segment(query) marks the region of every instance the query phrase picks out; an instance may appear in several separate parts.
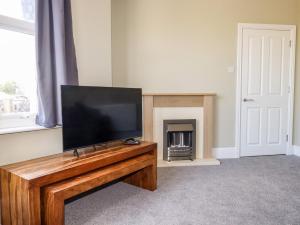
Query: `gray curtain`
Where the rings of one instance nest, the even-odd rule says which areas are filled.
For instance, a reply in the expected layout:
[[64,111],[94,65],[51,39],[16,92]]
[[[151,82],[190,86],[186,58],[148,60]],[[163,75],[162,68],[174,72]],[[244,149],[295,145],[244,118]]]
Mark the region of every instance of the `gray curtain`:
[[49,128],[62,124],[61,109],[61,85],[78,85],[78,75],[74,42],[73,36],[71,6],[70,0],[36,0],[36,38],[37,60],[38,106],[38,114],[36,120],[36,124]]

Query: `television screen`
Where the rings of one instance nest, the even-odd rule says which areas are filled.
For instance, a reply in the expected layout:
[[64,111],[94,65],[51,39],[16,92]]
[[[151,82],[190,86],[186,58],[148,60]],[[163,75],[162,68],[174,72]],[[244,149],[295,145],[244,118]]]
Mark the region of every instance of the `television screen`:
[[62,87],[61,91],[62,97],[63,138],[63,145],[64,151],[71,150],[116,140],[138,137],[142,136],[142,89],[124,88],[98,87],[72,86],[67,85]]

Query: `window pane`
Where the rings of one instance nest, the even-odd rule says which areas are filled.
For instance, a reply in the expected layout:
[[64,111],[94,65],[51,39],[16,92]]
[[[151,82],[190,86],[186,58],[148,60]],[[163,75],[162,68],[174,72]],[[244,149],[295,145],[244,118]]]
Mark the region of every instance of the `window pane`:
[[35,13],[35,0],[0,0],[0,15],[2,15],[12,17],[18,19],[29,21],[34,21]]
[[0,60],[1,64],[0,69],[0,128],[7,128],[23,126],[29,126],[34,125],[34,116],[37,111],[37,93],[36,70],[35,47],[35,41],[34,36],[30,35],[7,30],[0,29]]

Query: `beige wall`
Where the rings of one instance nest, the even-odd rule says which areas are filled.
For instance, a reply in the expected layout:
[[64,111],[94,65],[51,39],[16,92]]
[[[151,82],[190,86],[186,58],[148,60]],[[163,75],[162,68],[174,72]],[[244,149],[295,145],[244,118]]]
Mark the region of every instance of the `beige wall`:
[[[296,24],[296,0],[185,0],[112,0],[113,80],[114,85],[121,86],[143,87],[145,92],[155,91],[160,92],[176,91],[185,92],[199,92],[210,91],[218,93],[217,108],[216,147],[234,146],[235,74],[227,72],[227,67],[236,64],[236,26],[238,22]],[[74,33],[76,46],[80,83],[84,85],[99,85],[110,86],[112,81],[111,71],[110,40],[110,0],[88,0],[73,0]],[[47,130],[5,135],[0,135],[0,165],[56,153],[62,151],[62,140],[61,129]],[[300,145],[300,111],[300,69],[298,69],[296,79],[296,93],[295,124],[295,144]],[[300,27],[300,1],[298,0],[298,23]],[[298,68],[300,68],[300,56],[297,60]],[[298,32],[298,42],[300,42],[300,32]],[[300,45],[298,44],[298,51],[300,55]]]
[[218,96],[216,103],[216,110],[215,147],[233,147],[235,143],[235,88],[236,74],[228,72],[228,67],[236,64],[237,23],[241,22],[246,23],[296,24],[296,0],[179,0],[112,0],[112,59],[113,85],[118,86],[143,87],[144,92],[216,92]]
[[2,165],[16,162],[44,156],[58,153],[62,152],[62,138],[61,129],[52,129],[48,130],[45,130],[28,132],[4,135],[0,135],[0,141],[1,145],[0,150],[0,165]]
[[[111,71],[111,34],[110,30],[111,24],[110,20],[111,14],[110,0],[89,0],[88,3],[84,0],[72,0],[75,43],[76,47],[80,85],[88,85],[111,86],[112,82]],[[52,154],[58,153],[62,151],[62,133],[61,129],[51,129],[47,130],[37,131],[14,134],[0,135],[0,165],[16,162]]]
[[295,89],[296,87],[295,94],[296,98],[295,100],[295,104],[294,123],[294,144],[298,146],[300,146],[300,0],[298,0],[297,4],[297,23],[298,27],[297,32],[297,47],[296,66],[296,70]]
[[73,19],[74,29],[74,35],[76,47],[79,75],[80,73],[79,80],[81,85],[108,86],[112,86],[111,65],[111,0],[72,0]]

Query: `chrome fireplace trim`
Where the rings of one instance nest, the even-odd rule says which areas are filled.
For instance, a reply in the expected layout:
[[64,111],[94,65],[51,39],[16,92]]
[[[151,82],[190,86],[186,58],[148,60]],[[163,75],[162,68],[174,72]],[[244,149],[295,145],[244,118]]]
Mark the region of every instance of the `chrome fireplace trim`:
[[[163,123],[163,160],[167,161],[186,160],[196,160],[196,119],[186,119],[184,120],[164,120]],[[171,144],[171,136],[169,135],[173,135],[173,143],[176,137],[177,143],[174,145]],[[186,139],[188,139],[189,145],[185,146]]]

